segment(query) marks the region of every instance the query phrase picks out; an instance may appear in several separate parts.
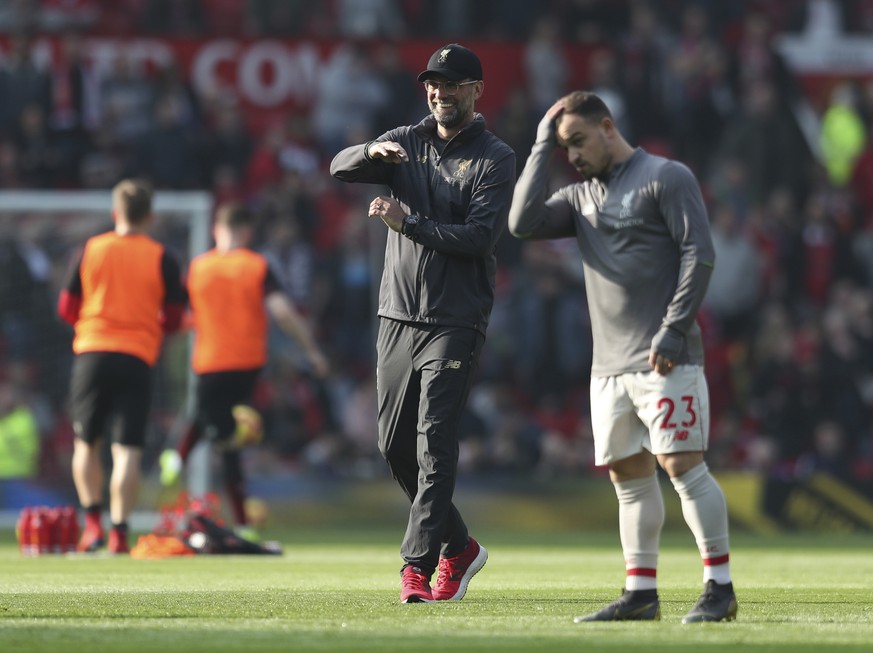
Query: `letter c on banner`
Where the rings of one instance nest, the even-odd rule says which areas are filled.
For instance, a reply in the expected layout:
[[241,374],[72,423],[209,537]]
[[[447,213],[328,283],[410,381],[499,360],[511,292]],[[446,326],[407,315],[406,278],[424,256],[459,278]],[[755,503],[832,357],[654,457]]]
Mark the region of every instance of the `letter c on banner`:
[[[239,46],[236,41],[225,39],[207,42],[197,53],[191,65],[191,81],[194,88],[211,92],[216,88],[222,85],[219,80],[218,70],[221,62],[229,62],[235,66]],[[223,82],[237,85],[237,80],[231,79]]]
[[[293,76],[291,62],[286,48],[275,42],[266,41],[256,43],[244,53],[239,65],[237,82],[242,94],[254,104],[267,107],[277,105],[287,100],[292,90]],[[265,68],[269,68],[271,75],[266,79],[263,73]]]

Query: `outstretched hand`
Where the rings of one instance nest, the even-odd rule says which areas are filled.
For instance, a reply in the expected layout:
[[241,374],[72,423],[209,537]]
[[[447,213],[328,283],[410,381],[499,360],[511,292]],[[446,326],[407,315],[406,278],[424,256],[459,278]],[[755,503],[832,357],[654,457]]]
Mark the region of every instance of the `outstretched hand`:
[[369,147],[368,154],[371,159],[380,159],[388,163],[399,163],[408,161],[408,155],[404,148],[398,142],[382,142],[372,143]]

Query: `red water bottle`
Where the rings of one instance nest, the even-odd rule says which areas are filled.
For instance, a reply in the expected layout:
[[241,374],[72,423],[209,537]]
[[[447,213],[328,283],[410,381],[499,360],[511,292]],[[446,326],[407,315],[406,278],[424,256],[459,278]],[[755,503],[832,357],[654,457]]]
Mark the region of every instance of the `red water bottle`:
[[41,539],[43,530],[41,512],[39,507],[34,507],[31,509],[30,526],[30,536],[28,550],[28,554],[32,556],[39,555]]
[[78,516],[75,507],[71,506],[65,506],[61,508],[60,525],[60,529],[61,551],[66,553],[75,551],[78,542],[79,532]]
[[24,507],[20,512],[19,518],[16,527],[16,535],[18,540],[20,552],[24,555],[31,555],[30,549],[32,537],[31,525],[32,511],[30,507]]
[[62,551],[61,532],[61,513],[60,508],[56,507],[46,508],[46,512],[49,526],[49,545],[48,552],[53,553],[59,553]]
[[38,554],[42,555],[50,553],[52,549],[52,531],[50,511],[47,507],[41,505],[38,510],[40,521],[38,529]]

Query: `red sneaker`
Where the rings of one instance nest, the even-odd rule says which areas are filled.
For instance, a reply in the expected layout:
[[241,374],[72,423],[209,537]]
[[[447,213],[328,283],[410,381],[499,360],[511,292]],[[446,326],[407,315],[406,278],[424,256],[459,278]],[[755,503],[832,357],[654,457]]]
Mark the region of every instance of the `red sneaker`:
[[114,554],[128,554],[130,551],[127,541],[126,532],[116,528],[112,528],[109,533],[108,552]]
[[401,603],[416,603],[423,602],[428,603],[434,601],[429,578],[420,568],[410,565],[405,565],[401,572]]
[[105,543],[105,538],[103,529],[98,525],[92,524],[88,524],[83,531],[76,548],[77,552],[94,552],[103,547]]
[[450,558],[441,557],[439,561],[438,579],[433,589],[433,600],[461,600],[465,594],[470,580],[486,563],[488,556],[487,550],[478,543],[474,538],[470,537],[467,547],[459,554]]

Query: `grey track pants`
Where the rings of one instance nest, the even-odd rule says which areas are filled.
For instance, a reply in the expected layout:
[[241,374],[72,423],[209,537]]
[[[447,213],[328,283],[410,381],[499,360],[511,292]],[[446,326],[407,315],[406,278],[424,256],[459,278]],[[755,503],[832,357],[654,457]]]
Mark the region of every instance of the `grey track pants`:
[[377,342],[377,379],[379,446],[392,474],[412,503],[407,528],[401,548],[401,555],[405,562],[432,571],[436,568],[440,554],[455,555],[466,546],[468,536],[467,527],[452,501],[456,480],[458,456],[458,428],[485,337],[474,329],[406,323],[381,317]]

